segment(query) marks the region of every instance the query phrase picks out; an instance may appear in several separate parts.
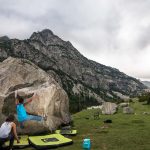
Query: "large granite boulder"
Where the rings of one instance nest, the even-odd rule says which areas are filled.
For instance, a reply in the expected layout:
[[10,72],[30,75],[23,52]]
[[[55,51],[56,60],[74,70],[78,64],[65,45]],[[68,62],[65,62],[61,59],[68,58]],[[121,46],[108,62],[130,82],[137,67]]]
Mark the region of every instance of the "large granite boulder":
[[129,103],[121,103],[120,102],[119,107],[123,108],[124,107],[128,107],[129,105]]
[[123,109],[123,113],[126,114],[133,114],[134,112],[133,108],[129,107],[124,107]]
[[104,102],[102,105],[102,114],[105,114],[110,115],[116,113],[117,109],[117,105],[114,103],[108,102]]
[[63,123],[65,122],[66,123],[70,121],[69,108],[69,102],[68,97],[66,93],[53,78],[44,71],[29,61],[24,59],[18,59],[10,57],[4,61],[0,64],[0,112],[1,114],[0,119],[0,123],[2,123],[8,114],[12,113],[16,114],[15,101],[15,91],[17,90],[19,95],[25,97],[23,98],[31,97],[35,92],[36,94],[36,98],[34,98],[32,102],[28,104],[26,108],[29,113],[40,116],[47,115],[48,117],[46,122],[41,122],[29,121],[25,123],[25,129],[19,129],[19,132],[22,133],[33,134],[55,129]]

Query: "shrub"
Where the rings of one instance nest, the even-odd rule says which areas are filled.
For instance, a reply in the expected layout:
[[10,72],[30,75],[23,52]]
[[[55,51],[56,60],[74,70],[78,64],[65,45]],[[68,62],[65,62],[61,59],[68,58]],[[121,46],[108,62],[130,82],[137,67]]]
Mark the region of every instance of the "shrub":
[[144,93],[137,98],[139,98],[139,102],[145,102],[146,100],[147,104],[149,104],[150,106],[150,93],[148,92],[149,93]]

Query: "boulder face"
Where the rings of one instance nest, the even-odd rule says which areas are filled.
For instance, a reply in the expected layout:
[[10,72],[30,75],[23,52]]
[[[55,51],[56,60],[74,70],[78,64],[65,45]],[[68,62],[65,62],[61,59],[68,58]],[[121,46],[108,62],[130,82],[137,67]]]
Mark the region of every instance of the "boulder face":
[[132,108],[128,106],[129,107],[124,107],[123,109],[123,113],[126,114],[133,114],[134,112],[133,108]]
[[108,102],[104,102],[102,105],[102,114],[110,115],[116,113],[117,109],[117,105],[114,103]]
[[119,107],[123,108],[124,107],[128,107],[129,105],[129,103],[121,103],[120,102]]
[[40,32],[34,32],[29,39],[25,40],[11,39],[4,37],[0,39],[0,62],[6,59],[10,56],[15,57],[24,58],[29,60],[41,68],[54,77],[56,81],[60,84],[67,93],[70,101],[70,107],[72,112],[76,112],[81,110],[89,106],[95,105],[99,105],[103,100],[106,101],[108,100],[112,102],[116,100],[121,100],[130,96],[137,96],[138,93],[142,92],[143,89],[147,88],[138,80],[125,74],[114,68],[103,65],[88,59],[81,54],[69,41],[64,41],[53,33],[51,30],[46,29]]
[[25,128],[26,126],[28,127],[22,130],[19,130],[20,133],[24,133],[33,134],[38,132],[39,133],[49,130],[52,130],[56,128],[62,124],[62,123],[66,122],[66,123],[70,121],[69,108],[69,102],[68,97],[66,93],[53,78],[44,71],[29,61],[24,59],[18,59],[10,57],[4,61],[0,64],[0,113],[2,114],[0,117],[0,123],[2,123],[8,114],[12,113],[16,113],[15,101],[15,97],[14,94],[17,89],[19,95],[24,97],[25,98],[31,97],[35,92],[37,97],[33,99],[31,103],[27,104],[26,108],[28,112],[34,115],[38,115],[41,116],[46,115],[48,120],[42,123],[42,122],[29,121],[25,123]]

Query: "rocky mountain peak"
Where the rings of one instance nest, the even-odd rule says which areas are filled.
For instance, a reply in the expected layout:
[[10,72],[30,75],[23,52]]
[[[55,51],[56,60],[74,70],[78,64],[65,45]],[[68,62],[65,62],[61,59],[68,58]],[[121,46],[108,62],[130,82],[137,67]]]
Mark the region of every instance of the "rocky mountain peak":
[[63,41],[58,37],[59,36],[54,35],[52,31],[48,29],[45,29],[40,32],[35,32],[31,35],[30,40],[39,41],[45,45],[48,45],[55,44]]
[[33,40],[38,38],[39,37],[47,39],[48,38],[54,36],[53,32],[52,31],[48,29],[45,29],[40,32],[35,32],[31,35],[30,39],[34,39]]
[[8,36],[4,36],[0,37],[0,42],[4,42],[10,40]]

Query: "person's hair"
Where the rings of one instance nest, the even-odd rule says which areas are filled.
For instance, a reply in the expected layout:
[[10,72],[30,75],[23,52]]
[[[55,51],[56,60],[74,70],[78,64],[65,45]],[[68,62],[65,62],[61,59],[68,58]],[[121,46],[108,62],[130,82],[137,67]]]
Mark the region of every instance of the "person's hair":
[[21,105],[24,101],[24,99],[20,96],[18,94],[16,98],[18,99],[19,103],[21,103]]
[[6,122],[13,122],[15,120],[15,116],[12,114],[11,114],[6,118]]

